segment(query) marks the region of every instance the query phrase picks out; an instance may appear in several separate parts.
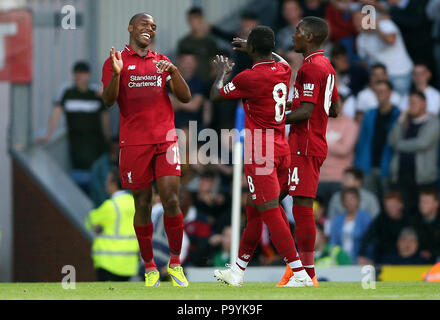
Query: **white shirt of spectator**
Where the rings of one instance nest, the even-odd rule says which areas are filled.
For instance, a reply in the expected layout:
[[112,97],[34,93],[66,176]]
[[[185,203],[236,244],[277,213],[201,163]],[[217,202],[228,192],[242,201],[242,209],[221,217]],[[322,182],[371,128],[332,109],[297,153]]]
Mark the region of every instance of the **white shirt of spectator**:
[[[356,111],[365,113],[372,109],[378,108],[378,104],[379,104],[375,93],[369,86],[358,93],[357,98],[357,106]],[[398,107],[400,107],[402,99],[402,97],[395,91],[393,91],[390,98],[392,104]]]
[[355,224],[355,220],[351,220],[353,221],[345,221],[343,226],[342,233],[342,239],[341,244],[342,250],[349,254],[351,256],[354,245],[354,236],[353,236]]
[[[440,92],[432,86],[428,86],[423,92],[426,98],[427,108],[427,112],[437,116],[440,112]],[[402,110],[406,110],[409,106],[409,95],[404,95],[406,96],[402,97],[402,101],[398,107]]]
[[387,34],[396,34],[396,39],[393,45],[389,45],[384,42],[376,32],[362,32],[357,36],[356,43],[357,49],[360,57],[366,59],[369,64],[380,63],[385,65],[390,76],[397,76],[409,74],[412,71],[413,63],[407,51],[399,29],[393,21],[389,20],[380,20],[377,26],[382,33]]

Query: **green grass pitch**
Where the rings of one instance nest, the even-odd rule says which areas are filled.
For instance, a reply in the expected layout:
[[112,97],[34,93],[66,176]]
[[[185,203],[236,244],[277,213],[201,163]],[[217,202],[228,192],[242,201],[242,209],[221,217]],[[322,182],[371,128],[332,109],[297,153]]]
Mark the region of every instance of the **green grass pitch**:
[[145,288],[142,282],[96,282],[92,283],[78,282],[75,289],[66,290],[62,288],[61,283],[0,283],[0,300],[53,300],[140,300],[271,300],[333,300],[337,299],[350,300],[415,300],[419,299],[440,300],[440,283],[408,282],[376,282],[376,289],[363,289],[360,282],[321,282],[319,287],[297,288],[276,288],[275,283],[259,282],[252,282],[246,283],[241,287],[230,287],[218,282],[192,282],[188,288],[176,288],[169,282],[162,282],[159,288]]

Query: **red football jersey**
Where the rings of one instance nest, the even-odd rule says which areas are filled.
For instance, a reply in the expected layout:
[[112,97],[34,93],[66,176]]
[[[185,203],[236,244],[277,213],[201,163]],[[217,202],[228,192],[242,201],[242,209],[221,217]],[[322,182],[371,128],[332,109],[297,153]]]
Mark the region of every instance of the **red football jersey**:
[[326,157],[327,151],[326,133],[329,111],[331,103],[338,100],[338,94],[335,82],[335,72],[329,60],[323,55],[323,51],[319,50],[311,53],[304,58],[303,63],[298,71],[294,88],[294,94],[292,102],[292,110],[299,108],[302,102],[309,102],[315,104],[311,118],[307,121],[297,124],[292,125],[290,131],[289,142],[292,154],[308,156],[321,156]]
[[[121,73],[119,91],[117,101],[120,111],[120,135],[119,140],[121,146],[128,145],[142,145],[163,143],[167,141],[175,141],[176,139],[174,120],[174,112],[168,94],[165,83],[171,79],[169,73],[165,72],[161,73],[153,62],[153,60],[170,60],[165,56],[150,50],[145,57],[141,57],[132,49],[127,45],[121,54],[123,62],[123,69]],[[105,88],[111,79],[113,71],[109,57],[103,64],[102,81]]]
[[[245,128],[254,133],[256,129],[262,129],[262,139],[261,143],[263,154],[266,149],[266,137],[265,133],[267,129],[273,129],[274,135],[274,155],[277,156],[288,154],[290,150],[285,134],[285,109],[288,93],[291,70],[288,64],[271,60],[265,60],[254,64],[251,69],[246,69],[234,77],[231,82],[222,87],[220,91],[221,95],[226,99],[235,99],[242,98],[245,115]],[[251,142],[256,142],[259,147],[256,134]]]

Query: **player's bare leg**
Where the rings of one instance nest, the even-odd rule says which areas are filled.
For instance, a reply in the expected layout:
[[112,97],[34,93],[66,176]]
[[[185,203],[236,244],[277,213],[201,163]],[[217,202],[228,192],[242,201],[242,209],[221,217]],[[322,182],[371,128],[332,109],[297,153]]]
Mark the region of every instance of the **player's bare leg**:
[[168,266],[168,271],[175,286],[180,286],[187,287],[188,283],[181,266],[180,256],[182,244],[183,232],[183,215],[179,203],[178,194],[180,182],[180,176],[165,176],[156,180],[159,194],[164,210],[164,226],[167,236],[169,245],[170,259]]

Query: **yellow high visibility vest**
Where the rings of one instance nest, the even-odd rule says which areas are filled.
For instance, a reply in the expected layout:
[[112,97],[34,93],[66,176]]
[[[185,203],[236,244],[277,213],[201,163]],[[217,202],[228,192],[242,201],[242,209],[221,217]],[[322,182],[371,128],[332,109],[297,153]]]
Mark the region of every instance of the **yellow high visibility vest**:
[[114,274],[122,276],[132,276],[136,274],[139,261],[139,248],[133,225],[133,219],[135,211],[133,195],[125,192],[121,192],[102,203],[100,207],[91,211],[86,221],[86,227],[91,230],[95,224],[102,227],[102,233],[96,236],[93,242],[92,249],[92,257],[95,268],[102,268]]

